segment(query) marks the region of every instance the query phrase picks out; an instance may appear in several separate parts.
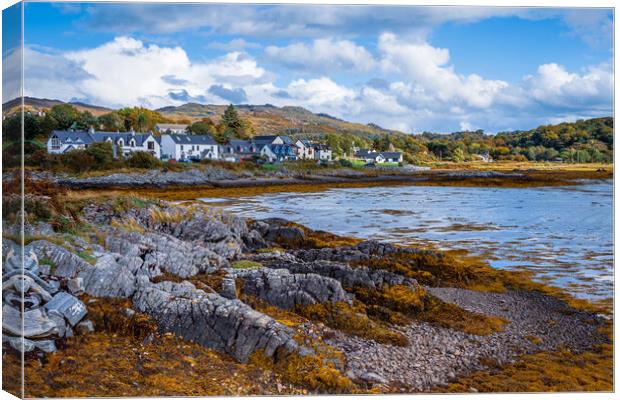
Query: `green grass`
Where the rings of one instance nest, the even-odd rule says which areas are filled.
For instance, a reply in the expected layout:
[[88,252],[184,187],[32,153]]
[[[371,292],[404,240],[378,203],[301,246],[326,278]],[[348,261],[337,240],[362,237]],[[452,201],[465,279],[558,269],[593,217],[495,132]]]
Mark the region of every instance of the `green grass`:
[[264,267],[261,263],[249,260],[237,260],[239,261],[234,261],[231,265],[232,268],[239,269],[258,269]]

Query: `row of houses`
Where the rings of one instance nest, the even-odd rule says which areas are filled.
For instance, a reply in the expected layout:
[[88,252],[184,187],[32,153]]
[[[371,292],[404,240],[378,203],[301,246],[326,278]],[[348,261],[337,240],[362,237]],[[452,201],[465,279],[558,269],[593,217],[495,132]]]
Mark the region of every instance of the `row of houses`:
[[88,131],[54,131],[50,134],[47,145],[48,153],[62,154],[77,149],[86,149],[91,143],[102,142],[111,142],[115,156],[128,156],[131,152],[142,151],[148,152],[159,159],[183,161],[209,159],[237,162],[258,157],[263,158],[271,162],[302,159],[332,161],[332,151],[328,146],[303,140],[293,141],[290,137],[282,135],[264,136],[257,136],[249,140],[230,140],[226,145],[218,145],[210,135],[165,134],[156,137],[153,133],[119,132],[96,132],[92,129]]

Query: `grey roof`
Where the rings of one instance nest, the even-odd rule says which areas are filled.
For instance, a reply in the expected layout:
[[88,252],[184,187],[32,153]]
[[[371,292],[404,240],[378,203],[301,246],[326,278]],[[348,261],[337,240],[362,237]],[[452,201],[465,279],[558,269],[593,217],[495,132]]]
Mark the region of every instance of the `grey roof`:
[[50,135],[50,138],[54,136],[58,137],[61,141],[63,143],[89,144],[95,141],[89,132],[83,131],[58,131],[54,130]]
[[362,150],[358,150],[355,154],[356,157],[375,157],[379,154],[376,152],[365,149],[360,149]]
[[122,138],[124,143],[127,145],[132,138],[136,141],[136,146],[142,146],[147,137],[154,136],[150,133],[115,132],[109,132],[101,131],[92,133],[88,131],[55,131],[50,134],[50,137],[55,136],[59,138],[64,144],[90,144],[94,142],[102,142],[110,139],[115,143]]
[[323,144],[314,144],[313,146],[315,149],[316,150],[328,151],[332,149],[327,145]]
[[212,136],[208,135],[176,135],[167,135],[173,140],[175,144],[203,145],[215,145],[216,143]]
[[151,136],[154,136],[150,133],[146,133],[124,132],[109,132],[101,131],[99,132],[91,133],[94,139],[94,141],[101,142],[105,141],[109,139],[116,143],[119,139],[123,139],[124,144],[129,144],[130,140],[134,139],[136,143],[136,146],[142,146],[145,141]]
[[260,136],[255,136],[252,140],[257,143],[266,144],[264,143],[271,144],[276,138],[280,137],[283,140],[284,144],[289,144],[289,145],[294,143],[292,139],[288,136],[284,135],[262,135]]
[[161,131],[163,130],[164,131],[170,129],[175,129],[173,130],[180,129],[187,129],[188,125],[186,124],[164,124],[158,123],[157,125],[156,123],[156,128]]
[[381,152],[380,154],[385,158],[400,158],[401,153],[399,152]]

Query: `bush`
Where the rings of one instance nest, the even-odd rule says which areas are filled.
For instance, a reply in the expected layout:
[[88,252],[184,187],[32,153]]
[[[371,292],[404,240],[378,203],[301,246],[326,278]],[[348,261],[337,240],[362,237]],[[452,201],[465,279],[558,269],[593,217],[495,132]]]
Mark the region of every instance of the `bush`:
[[353,163],[349,160],[345,159],[341,159],[340,158],[339,163],[341,167],[351,168],[353,167]]
[[98,169],[102,169],[110,166],[114,162],[114,158],[113,151],[111,143],[107,142],[98,142],[89,145],[85,152],[92,157],[95,161],[95,167]]
[[126,163],[129,167],[136,168],[151,169],[160,167],[162,165],[160,161],[150,153],[142,151],[133,152],[126,161]]

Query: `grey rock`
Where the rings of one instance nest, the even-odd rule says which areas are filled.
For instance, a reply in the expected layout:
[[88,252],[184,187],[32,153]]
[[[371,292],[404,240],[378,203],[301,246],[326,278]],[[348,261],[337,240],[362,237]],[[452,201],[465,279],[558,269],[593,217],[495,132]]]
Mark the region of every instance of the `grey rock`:
[[56,345],[54,340],[38,340],[33,342],[35,346],[35,347],[47,353],[51,353],[56,351],[57,349]]
[[74,278],[70,279],[67,282],[67,287],[71,293],[75,295],[79,295],[83,293],[85,288],[84,286],[84,282],[83,278],[79,277]]
[[314,273],[337,280],[346,288],[352,288],[358,286],[372,288],[379,288],[385,285],[407,285],[416,288],[420,287],[416,280],[392,272],[364,267],[351,267],[341,262],[323,261],[299,262],[300,261],[293,262],[289,261],[285,262],[275,261],[277,262],[266,263],[266,267],[279,269],[284,268],[293,273]]
[[281,308],[291,309],[298,305],[308,305],[320,303],[344,301],[351,301],[351,296],[345,292],[340,283],[334,279],[311,273],[303,274],[291,274],[287,269],[273,269],[264,268],[253,270],[240,270],[234,272],[235,276],[243,278],[244,284],[242,291],[267,301]]
[[363,380],[370,383],[385,384],[389,383],[389,381],[382,376],[376,373],[372,372],[365,372],[360,375],[359,374],[359,379]]
[[89,333],[94,332],[94,324],[91,320],[87,320],[79,323],[75,327],[77,332],[82,335],[85,334]]
[[170,234],[126,232],[121,229],[113,229],[106,238],[106,247],[111,251],[125,256],[125,262],[135,275],[144,274],[150,277],[161,275],[165,271],[184,278],[193,276],[201,272],[211,273],[218,269],[228,265],[227,260],[213,251],[202,246],[178,239]]
[[236,299],[237,297],[236,282],[234,276],[227,275],[222,279],[221,288],[219,294],[224,297],[230,299]]
[[51,314],[61,315],[69,322],[71,326],[75,326],[86,314],[87,312],[85,304],[75,297],[65,292],[58,292],[51,300],[45,304],[45,309]]
[[135,290],[135,277],[127,267],[116,262],[121,257],[113,254],[107,254],[97,259],[95,266],[88,264],[90,266],[78,273],[78,277],[83,279],[85,290],[89,295],[100,297],[130,297]]
[[258,349],[264,349],[266,355],[272,357],[278,349],[282,349],[286,355],[299,347],[292,337],[290,329],[276,322],[273,318],[254,310],[238,300],[229,300],[215,293],[206,293],[188,282],[176,283],[166,281],[154,284],[140,278],[138,289],[133,298],[135,308],[150,315],[158,322],[160,330],[174,333],[184,338],[230,354],[238,360],[245,362],[252,353]]

